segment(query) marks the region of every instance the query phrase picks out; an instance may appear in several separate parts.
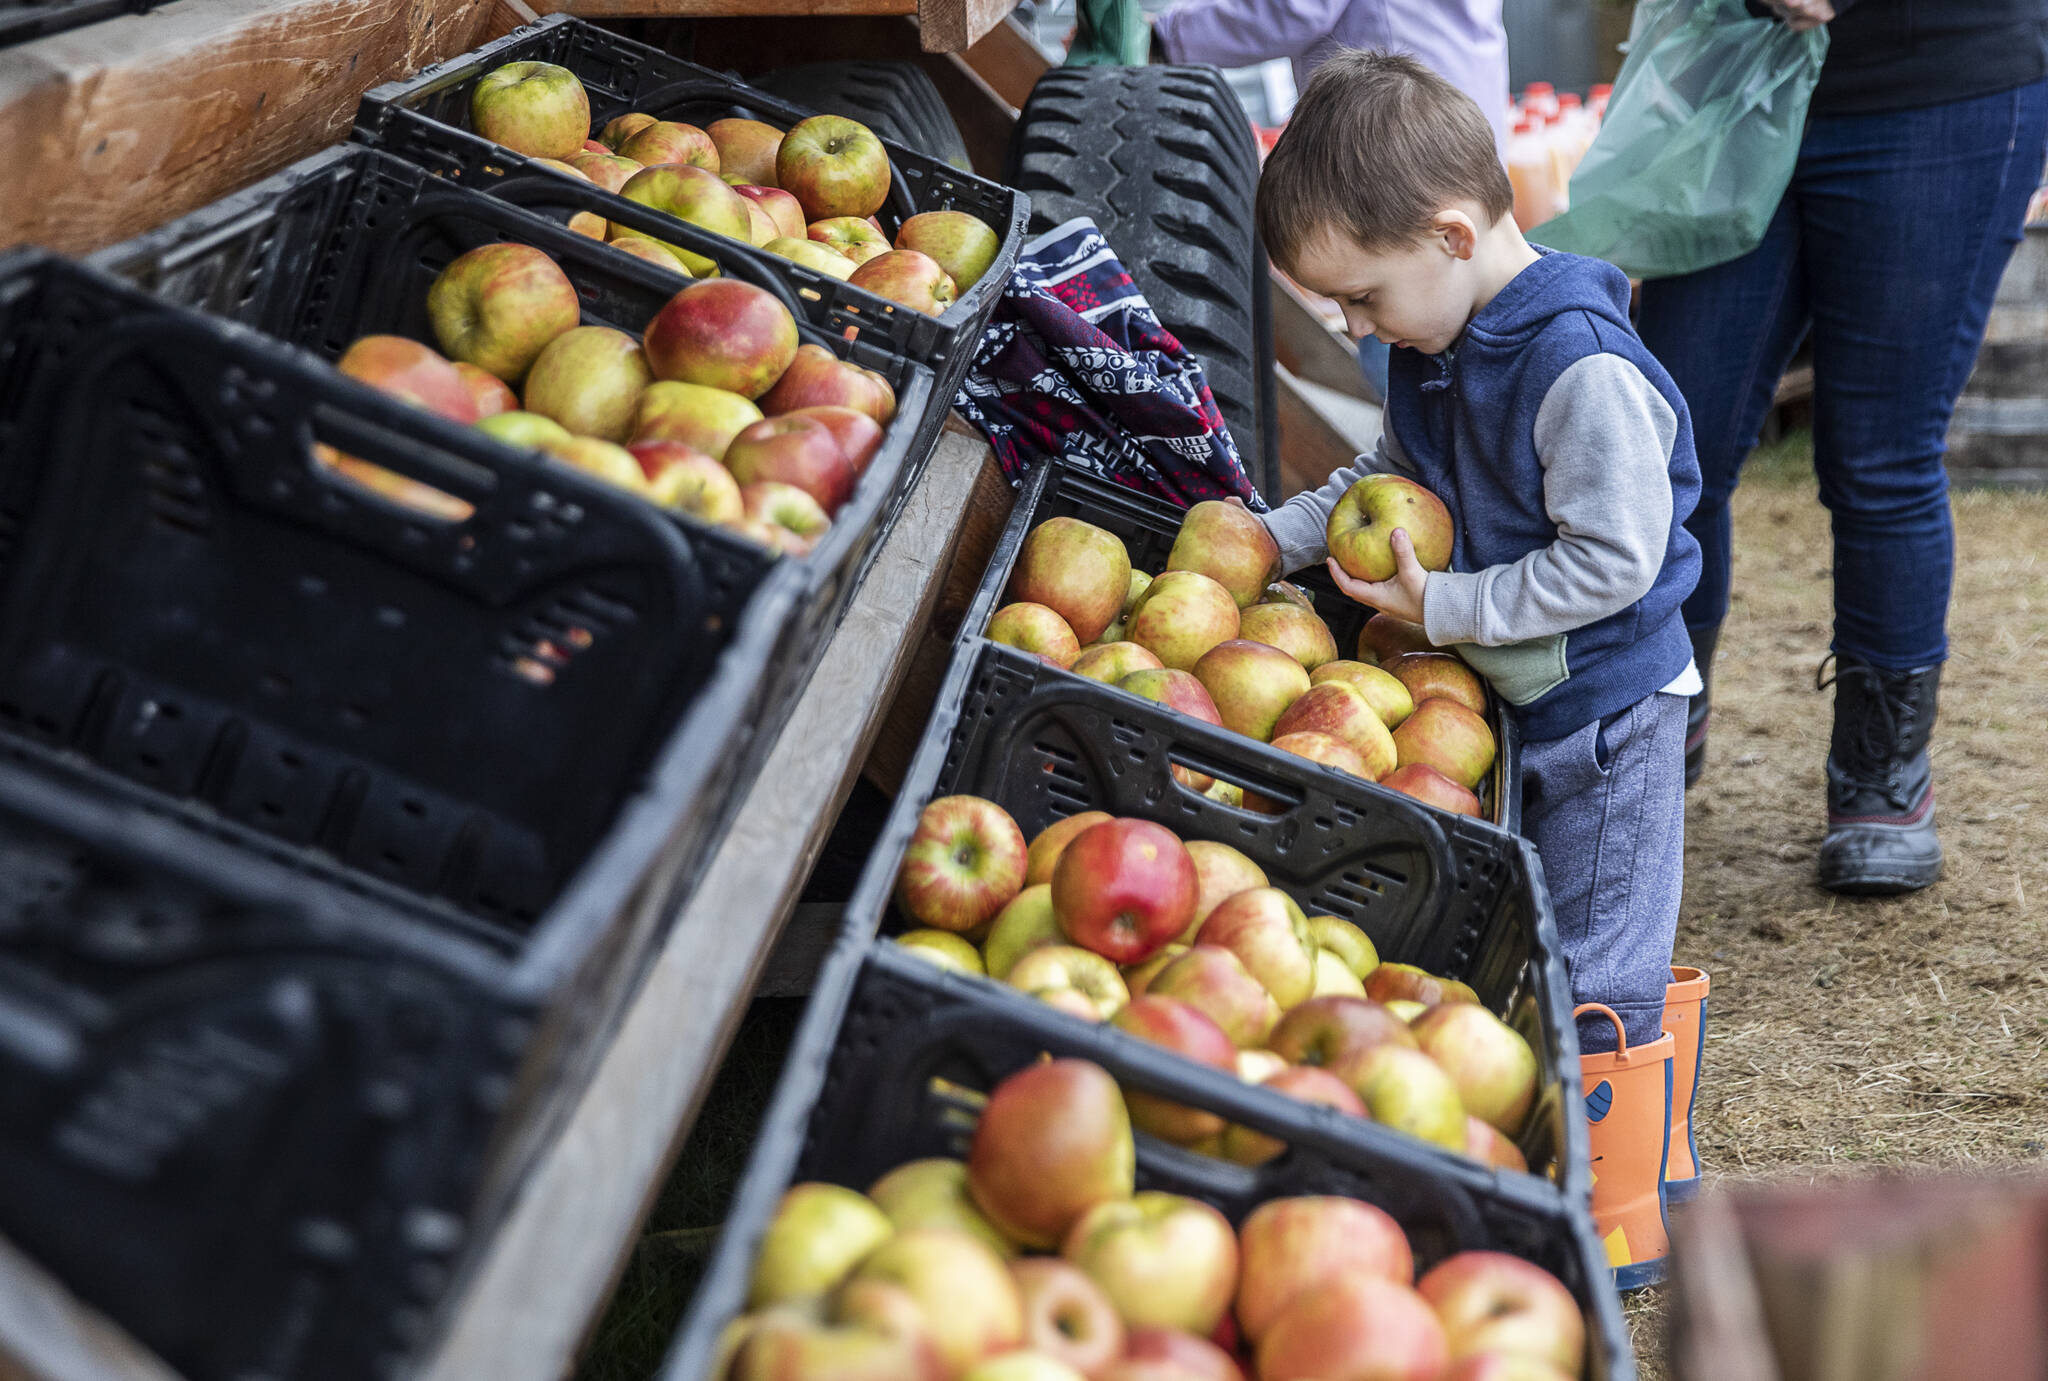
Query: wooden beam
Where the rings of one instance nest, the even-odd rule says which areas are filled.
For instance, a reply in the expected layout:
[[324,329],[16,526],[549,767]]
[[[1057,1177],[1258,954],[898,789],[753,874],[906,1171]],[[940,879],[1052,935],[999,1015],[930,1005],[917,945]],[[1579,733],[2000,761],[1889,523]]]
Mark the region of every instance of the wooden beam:
[[959,59],[998,97],[1015,111],[1023,106],[1036,82],[1053,65],[1013,15],[1007,17],[959,54]]
[[919,0],[528,0],[544,13],[564,11],[586,18],[686,18],[772,16],[782,17],[863,15],[868,16],[908,15],[917,13]]
[[557,1381],[567,1373],[633,1245],[636,1232],[710,1084],[762,966],[780,933],[913,652],[927,640],[929,614],[988,448],[978,440],[947,432],[931,458],[701,882],[684,906],[611,1045],[558,1138],[542,1155],[501,1225],[456,1291],[439,1344],[420,1374],[428,1381]]
[[0,197],[0,247],[27,242],[77,254],[97,249],[198,207],[347,136],[362,91],[475,47],[496,0],[180,0],[163,8],[0,50],[0,146],[10,154],[7,193]]
[[1373,403],[1383,402],[1367,386],[1360,369],[1355,345],[1331,329],[1309,295],[1277,270],[1269,271],[1275,355],[1280,364],[1295,376]]
[[921,40],[926,50],[932,52],[959,52],[971,46],[995,29],[1014,9],[1017,0],[917,0]]
[[1281,433],[1280,448],[1283,498],[1321,486],[1335,470],[1353,463],[1358,453],[1356,446],[1285,368],[1276,366],[1275,371]]
[[131,1336],[84,1303],[15,1248],[0,1239],[0,1381],[179,1381],[176,1374]]

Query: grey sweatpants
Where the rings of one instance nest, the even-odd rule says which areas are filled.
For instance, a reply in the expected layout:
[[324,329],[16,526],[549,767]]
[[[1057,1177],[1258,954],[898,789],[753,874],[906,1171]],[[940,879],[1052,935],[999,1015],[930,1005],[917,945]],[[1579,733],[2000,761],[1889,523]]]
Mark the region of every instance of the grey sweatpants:
[[[1658,1039],[1675,938],[1683,875],[1684,746],[1688,701],[1681,695],[1658,693],[1563,738],[1522,744],[1523,828],[1541,856],[1571,977],[1574,1003],[1600,1002],[1622,1017],[1630,1046]],[[1581,1047],[1587,1054],[1616,1048],[1611,1023],[1599,1017],[1577,1023]]]

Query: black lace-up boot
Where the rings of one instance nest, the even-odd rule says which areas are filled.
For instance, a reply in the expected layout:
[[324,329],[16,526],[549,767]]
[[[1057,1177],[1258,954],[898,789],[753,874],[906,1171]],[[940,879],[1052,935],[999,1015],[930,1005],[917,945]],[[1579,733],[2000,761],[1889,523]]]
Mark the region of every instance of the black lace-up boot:
[[1834,726],[1827,763],[1829,826],[1818,856],[1818,880],[1824,888],[1850,895],[1890,895],[1922,889],[1940,877],[1943,857],[1935,826],[1928,746],[1935,718],[1940,665],[1905,671],[1886,671],[1842,655],[1830,677],[1825,660],[1815,686],[1835,686]]
[[1703,682],[1702,690],[1690,698],[1685,748],[1684,783],[1687,789],[1697,782],[1704,770],[1707,732],[1710,718],[1710,699],[1712,666],[1721,624],[1687,630],[1692,643],[1695,664]]

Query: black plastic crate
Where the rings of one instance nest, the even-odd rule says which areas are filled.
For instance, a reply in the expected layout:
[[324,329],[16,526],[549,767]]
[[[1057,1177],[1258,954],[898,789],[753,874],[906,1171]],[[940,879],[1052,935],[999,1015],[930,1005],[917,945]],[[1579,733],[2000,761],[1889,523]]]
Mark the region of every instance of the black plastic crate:
[[1384,1208],[1408,1231],[1419,1273],[1459,1249],[1497,1249],[1527,1258],[1555,1274],[1576,1297],[1587,1322],[1589,1381],[1633,1381],[1635,1368],[1609,1271],[1587,1215],[1536,1193],[1527,1179],[1451,1171],[1399,1144],[1364,1146],[1345,1135],[1345,1118],[1324,1107],[1287,1119],[1276,1117],[1268,1096],[1222,1072],[1195,1066],[1107,1027],[1076,1022],[1034,1002],[990,1004],[983,986],[883,945],[870,948],[850,934],[836,948],[812,1002],[709,1268],[668,1356],[662,1381],[705,1378],[722,1328],[743,1309],[757,1246],[788,1185],[818,1179],[863,1189],[895,1165],[918,1157],[965,1154],[982,1093],[1044,1054],[1093,1060],[1127,1086],[1209,1110],[1287,1141],[1289,1150],[1255,1170],[1204,1157],[1138,1134],[1137,1187],[1190,1195],[1215,1205],[1235,1223],[1269,1199],[1310,1194],[1345,1194]]
[[[1243,737],[1047,664],[1008,646],[984,641],[962,645],[936,703],[933,719],[846,913],[848,928],[863,935],[914,928],[892,909],[892,883],[923,806],[938,795],[985,796],[1011,813],[1028,839],[1060,818],[1090,809],[1157,820],[1183,838],[1225,842],[1245,853],[1311,915],[1332,914],[1362,927],[1384,960],[1408,963],[1469,983],[1485,1005],[1524,1035],[1538,1059],[1539,1092],[1519,1144],[1536,1177],[1500,1172],[1570,1203],[1584,1204],[1590,1185],[1569,980],[1539,862],[1530,844],[1493,826],[1443,812],[1286,753],[1248,754]],[[1174,764],[1250,787],[1288,806],[1277,816],[1253,815],[1194,792],[1171,777]],[[1354,1117],[1343,1122],[1351,1138],[1375,1145],[1398,1143],[1452,1171],[1473,1166],[1463,1158]],[[1036,1006],[1032,998],[979,978],[993,1003]],[[1275,1103],[1303,1106],[1270,1091]]]
[[[635,497],[377,393],[256,332],[169,306],[90,269],[35,250],[0,256],[0,857],[0,1229],[193,1377],[362,1377],[414,1345],[465,1244],[501,1207],[539,1141],[561,1117],[672,911],[678,886],[723,828],[730,765],[747,746],[753,700],[795,604],[793,576],[747,596],[719,583],[694,538]],[[311,458],[318,441],[464,498],[476,511],[458,523],[423,519],[332,478]]]
[[[961,641],[980,639],[991,615],[1006,601],[1011,574],[1029,531],[1046,521],[1063,516],[1079,518],[1112,532],[1125,543],[1135,569],[1162,570],[1185,512],[1164,500],[1136,493],[1061,459],[1041,464],[1026,478],[973,602],[961,624]],[[1497,745],[1496,761],[1478,790],[1486,818],[1512,832],[1520,831],[1519,732],[1510,713],[1488,688],[1489,720]],[[1372,611],[1343,595],[1322,569],[1310,568],[1286,577],[1313,597],[1316,612],[1332,630],[1342,657],[1354,657],[1358,635]],[[1233,739],[1267,762],[1292,756],[1239,734]],[[1397,794],[1374,785],[1373,791]]]
[[167,2],[163,0],[0,0],[0,48],[125,15],[138,14]]
[[[509,239],[542,248],[560,264],[583,300],[583,321],[636,333],[683,284],[680,277],[529,213],[518,206],[439,179],[388,153],[345,144],[319,153],[243,191],[94,256],[90,262],[175,302],[221,315],[334,359],[359,335],[384,331],[435,344],[425,305],[428,287],[446,264],[476,245]],[[849,340],[835,330],[828,309],[774,265],[736,263],[733,273],[777,294],[795,315],[803,338],[884,375],[897,392],[898,410],[852,496],[815,552],[779,562],[753,542],[681,514],[672,517],[702,553],[717,584],[739,601],[778,567],[794,566],[803,583],[794,620],[780,640],[755,705],[756,742],[763,750],[794,705],[825,642],[918,473],[946,413],[930,369],[886,348],[886,339]]]
[[[817,112],[568,15],[555,14],[473,51],[366,93],[358,110],[353,138],[398,154],[440,175],[480,187],[559,220],[586,208],[635,225],[716,259],[728,274],[747,261],[774,264],[820,303],[834,329],[864,335],[884,329],[907,355],[933,366],[942,404],[949,407],[1014,264],[1029,221],[1027,196],[885,139],[893,173],[888,199],[877,216],[893,240],[895,227],[918,211],[957,210],[973,214],[994,229],[1002,241],[995,263],[941,316],[935,318],[743,244],[639,207],[626,199],[534,166],[531,161],[470,131],[470,95],[477,79],[514,61],[547,61],[574,71],[590,96],[593,129],[630,110],[701,125],[726,116],[763,119],[786,127]],[[628,207],[653,220],[642,226],[626,214]]]

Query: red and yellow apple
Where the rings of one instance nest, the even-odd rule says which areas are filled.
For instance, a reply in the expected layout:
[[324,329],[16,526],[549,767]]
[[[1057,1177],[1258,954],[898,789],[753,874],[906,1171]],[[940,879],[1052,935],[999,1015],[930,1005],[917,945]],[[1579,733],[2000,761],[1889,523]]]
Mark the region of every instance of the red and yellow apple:
[[739,484],[722,464],[696,449],[675,441],[634,442],[626,447],[641,467],[651,501],[662,507],[689,513],[710,523],[723,524],[737,520],[745,514]]
[[966,1163],[945,1156],[909,1161],[892,1169],[868,1188],[867,1196],[888,1218],[896,1231],[930,1228],[949,1229],[977,1237],[1005,1258],[1015,1256],[1016,1249],[976,1206],[968,1190]]
[[1452,813],[1478,818],[1482,814],[1479,798],[1472,791],[1452,780],[1434,767],[1422,762],[1412,762],[1394,770],[1379,780],[1381,785]]
[[1075,836],[1058,858],[1051,881],[1053,907],[1063,929],[1072,941],[1121,965],[1140,963],[1183,932],[1193,913],[1199,887],[1193,862],[1178,837],[1162,825],[1141,818],[1119,818],[1095,825]]
[[[1150,995],[1133,998],[1110,1018],[1112,1025],[1132,1035],[1175,1052],[1195,1062],[1229,1073],[1235,1073],[1237,1047],[1215,1022],[1197,1008],[1171,997]],[[1137,1090],[1128,1090],[1125,1096],[1134,1128],[1184,1146],[1222,1131],[1226,1123],[1219,1115]]]
[[[700,228],[744,242],[750,241],[751,220],[746,209],[750,205],[712,171],[689,164],[670,163],[645,167],[628,179],[618,193],[625,198]],[[615,240],[639,237],[650,238],[670,249],[693,275],[705,276],[718,266],[715,260],[681,245],[642,233],[616,221],[611,224],[610,237]]]
[[1281,1015],[1275,1000],[1232,952],[1219,946],[1196,945],[1161,969],[1146,986],[1146,996],[1172,997],[1193,1006],[1214,1021],[1237,1046],[1245,1049],[1264,1046]]
[[896,887],[897,904],[922,926],[959,933],[973,930],[992,920],[1022,889],[1026,865],[1026,843],[1014,820],[996,803],[969,794],[936,798],[924,807],[899,869]]
[[[1297,660],[1276,648],[1235,637],[1217,644],[1199,658],[1192,669],[1212,697],[1226,728],[1262,741],[1269,740],[1281,714],[1309,688],[1308,675]],[[1149,598],[1138,616],[1142,620],[1153,602]]]
[[[1331,1107],[1347,1115],[1363,1117],[1366,1109],[1354,1091],[1328,1071],[1311,1067],[1285,1065],[1255,1082],[1303,1102]],[[1256,1166],[1275,1158],[1287,1149],[1284,1141],[1243,1125],[1232,1125],[1223,1134],[1220,1150],[1224,1158],[1243,1165]]]
[[1467,790],[1477,787],[1493,764],[1496,750],[1494,737],[1484,718],[1464,705],[1448,699],[1434,698],[1421,701],[1413,712],[1393,734],[1399,766],[1420,763],[1436,769]]
[[1071,944],[1054,944],[1031,949],[1016,960],[1002,981],[1028,995],[1087,1020],[1108,1021],[1128,1003],[1129,993],[1115,964],[1090,950]]
[[734,438],[745,428],[762,420],[762,410],[740,394],[696,384],[665,381],[650,383],[641,396],[631,424],[632,442],[672,441],[687,445],[721,462]]
[[1405,1231],[1386,1211],[1352,1198],[1332,1195],[1274,1199],[1262,1204],[1243,1220],[1239,1236],[1243,1264],[1235,1314],[1246,1338],[1256,1345],[1296,1299],[1325,1281],[1343,1277],[1373,1278],[1406,1287],[1414,1283],[1414,1259]]
[[1448,1003],[1431,1008],[1410,1025],[1420,1047],[1450,1076],[1465,1109],[1510,1136],[1520,1133],[1535,1099],[1538,1076],[1537,1058],[1522,1036],[1484,1007],[1471,1003]]
[[1380,582],[1392,579],[1397,571],[1390,538],[1396,529],[1407,532],[1417,561],[1424,570],[1439,571],[1449,568],[1455,531],[1449,511],[1438,497],[1423,486],[1395,474],[1371,474],[1356,482],[1339,500],[1326,523],[1326,550],[1353,579]]
[[800,342],[794,317],[778,297],[758,286],[734,279],[718,279],[690,285],[674,295],[647,324],[642,344],[655,378],[717,388],[754,400],[770,390],[793,360]]
[[850,284],[930,315],[942,315],[957,297],[956,285],[935,260],[915,250],[890,250],[861,262],[847,280]]
[[1083,1060],[1058,1059],[1032,1064],[1005,1079],[992,1091],[975,1131],[968,1159],[968,1184],[975,1202],[1006,1237],[1027,1247],[1052,1249],[1096,1203],[1130,1198],[1134,1184],[1135,1152],[1128,1112],[1115,1080],[1100,1067]]
[[578,326],[555,337],[538,353],[525,377],[524,409],[553,419],[574,434],[620,443],[634,437],[634,419],[642,397],[653,378],[639,343],[627,333],[602,326]]
[[617,153],[646,167],[670,165],[694,166],[716,175],[722,171],[717,146],[706,131],[692,124],[657,120],[641,127],[618,145]]
[[895,1231],[887,1216],[858,1191],[823,1182],[804,1182],[786,1191],[756,1253],[748,1304],[755,1309],[776,1302],[823,1297],[839,1285],[870,1253]]
[[883,205],[890,187],[890,167],[886,149],[872,131],[857,121],[834,115],[817,115],[799,122],[783,135],[777,152],[775,184],[796,196],[810,220],[842,216],[869,217]]
[[1166,563],[1166,571],[1197,571],[1225,586],[1241,609],[1256,605],[1266,588],[1280,574],[1280,550],[1262,521],[1243,507],[1222,501],[1211,500],[1198,503],[1187,510]]
[[858,475],[830,429],[817,419],[793,413],[754,422],[735,436],[728,447],[723,462],[742,485],[770,481],[793,485],[810,495],[828,515],[835,514],[852,494]]
[[1310,672],[1311,687],[1330,681],[1339,681],[1350,685],[1361,693],[1383,726],[1391,730],[1412,712],[1414,701],[1406,686],[1395,676],[1381,667],[1358,661],[1342,660],[1324,663]]
[[921,251],[939,264],[963,294],[986,273],[1000,252],[1000,240],[995,231],[977,217],[962,211],[942,210],[914,215],[903,222],[896,235],[895,248]]
[[1309,932],[1305,915],[1291,896],[1277,888],[1267,886],[1237,892],[1214,907],[1196,936],[1196,945],[1211,945],[1230,950],[1285,1011],[1310,997],[1313,989],[1316,948]]
[[1439,1381],[1451,1358],[1444,1328],[1426,1302],[1411,1287],[1375,1276],[1344,1272],[1303,1289],[1267,1326],[1256,1351],[1259,1381]]
[[472,364],[509,383],[520,381],[547,344],[579,324],[580,304],[575,288],[553,259],[533,246],[511,243],[484,244],[459,256],[438,274],[427,292],[427,312],[439,344],[449,359]]
[[1128,590],[1131,565],[1124,543],[1110,531],[1078,518],[1055,517],[1030,530],[1022,545],[1010,578],[1011,598],[1043,604],[1059,612],[1081,643],[1093,642],[1120,612]]
[[478,80],[471,92],[470,110],[471,126],[479,136],[526,156],[563,159],[580,150],[591,129],[588,97],[578,76],[565,67],[544,62],[524,61],[502,65]]
[[997,915],[983,944],[983,960],[988,976],[1003,981],[1018,961],[1033,950],[1068,943],[1053,913],[1048,883],[1031,884],[1027,884]]
[[721,175],[741,182],[773,187],[776,175],[776,157],[783,137],[782,132],[773,126],[756,120],[729,117],[717,120],[705,127],[705,132],[714,145]]
[[1070,668],[1080,654],[1080,645],[1071,629],[1057,612],[1041,604],[1018,602],[1001,607],[991,617],[984,634],[992,641],[1015,647],[1038,656],[1063,669]]
[[1343,681],[1330,681],[1309,687],[1286,708],[1274,725],[1274,739],[1303,731],[1328,734],[1348,744],[1358,753],[1364,769],[1357,774],[1374,781],[1395,768],[1398,755],[1391,735],[1366,698],[1353,684]]
[[1292,656],[1309,672],[1338,658],[1336,641],[1327,626],[1315,613],[1290,603],[1255,604],[1241,612],[1239,637],[1276,647]]
[[1285,1013],[1268,1038],[1268,1046],[1289,1063],[1325,1069],[1358,1092],[1367,1060],[1378,1049],[1389,1046],[1417,1052],[1417,1042],[1405,1023],[1379,1003],[1347,996],[1312,997]]
[[1238,1282],[1239,1254],[1235,1232],[1219,1211],[1199,1200],[1157,1191],[1143,1191],[1129,1198],[1099,1202],[1074,1223],[1063,1242],[1060,1253],[1100,1284],[1128,1326],[1174,1328],[1207,1336],[1225,1316]]
[[1109,1297],[1083,1270],[1055,1257],[1033,1257],[1013,1262],[1011,1270],[1022,1300],[1025,1348],[1068,1366],[1084,1377],[1096,1377],[1123,1356],[1127,1330]]
[[1481,678],[1456,655],[1445,652],[1420,651],[1404,653],[1382,663],[1385,670],[1401,682],[1417,705],[1431,698],[1449,698],[1482,716],[1488,707],[1485,685]]
[[1240,611],[1228,589],[1207,575],[1193,571],[1169,571],[1151,581],[1127,616],[1126,637],[1153,652],[1167,668],[1188,671],[1209,651],[1238,634]]
[[1579,1377],[1584,1360],[1585,1326],[1582,1313],[1568,1290],[1551,1273],[1519,1257],[1492,1251],[1465,1251],[1448,1258],[1423,1276],[1416,1289],[1441,1320],[1454,1359],[1491,1352],[1524,1357],[1547,1363],[1570,1377]]
[[1071,668],[1076,674],[1115,686],[1135,672],[1164,669],[1156,656],[1137,643],[1120,641],[1084,647]]
[[[897,1233],[875,1248],[856,1269],[852,1283],[877,1282],[893,1285],[906,1292],[922,1317],[937,1352],[951,1375],[962,1373],[982,1359],[1014,1348],[1023,1338],[1022,1304],[1005,1260],[976,1235],[943,1229],[921,1228]],[[849,1312],[846,1300],[838,1307],[842,1316]]]

